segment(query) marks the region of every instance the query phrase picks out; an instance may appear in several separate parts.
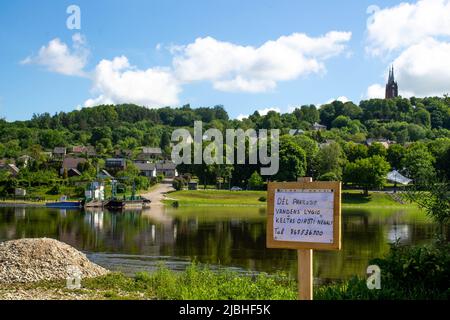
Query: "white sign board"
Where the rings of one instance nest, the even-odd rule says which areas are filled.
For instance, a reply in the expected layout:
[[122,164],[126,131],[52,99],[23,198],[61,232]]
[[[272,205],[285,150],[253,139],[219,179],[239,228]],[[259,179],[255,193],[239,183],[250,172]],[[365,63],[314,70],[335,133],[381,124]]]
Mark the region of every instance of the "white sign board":
[[273,236],[275,241],[306,242],[310,242],[328,244],[333,243],[334,191],[323,189],[275,189],[273,225]]

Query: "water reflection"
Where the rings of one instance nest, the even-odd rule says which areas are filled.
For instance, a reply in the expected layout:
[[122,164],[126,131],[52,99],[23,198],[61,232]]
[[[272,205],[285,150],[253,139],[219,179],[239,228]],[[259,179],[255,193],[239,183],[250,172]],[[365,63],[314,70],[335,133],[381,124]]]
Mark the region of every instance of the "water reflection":
[[[272,272],[285,271],[295,277],[296,271],[296,251],[290,250],[266,249],[265,244],[266,230],[265,209],[257,208],[201,207],[171,208],[155,207],[142,211],[109,212],[97,209],[85,211],[62,210],[42,208],[0,208],[0,241],[28,237],[49,237],[58,239],[86,252],[92,260],[110,269],[123,271],[130,274],[142,270],[152,270],[162,261],[175,270],[180,270],[193,260],[203,263],[226,266],[242,271],[247,270]],[[318,282],[346,278],[356,274],[363,275],[369,260],[375,257],[382,256],[388,252],[390,243],[398,239],[403,243],[421,243],[429,241],[437,229],[420,211],[370,210],[353,209],[343,211],[343,250],[339,252],[315,252],[314,271]]]

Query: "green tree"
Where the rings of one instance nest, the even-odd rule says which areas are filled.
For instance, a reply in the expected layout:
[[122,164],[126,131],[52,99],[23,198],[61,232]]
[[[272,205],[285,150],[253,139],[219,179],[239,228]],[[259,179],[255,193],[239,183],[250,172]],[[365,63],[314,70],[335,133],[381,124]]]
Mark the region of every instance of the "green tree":
[[332,142],[328,144],[321,147],[317,154],[315,161],[315,176],[317,177],[326,173],[333,173],[340,179],[342,176],[342,166],[344,162],[344,154],[342,149],[340,145],[336,142]]
[[369,157],[377,155],[381,157],[386,157],[387,153],[387,150],[381,143],[375,142],[368,147],[368,155]]
[[305,151],[293,141],[292,137],[285,135],[280,138],[279,163],[279,170],[275,177],[279,181],[295,181],[299,177],[304,176],[306,169],[306,158]]
[[382,157],[376,155],[369,158],[361,159],[356,160],[354,163],[348,163],[345,168],[344,173],[344,183],[352,183],[359,186],[363,188],[365,194],[367,197],[369,189],[375,188],[379,188],[383,187],[386,180],[386,176],[390,169],[389,163]]
[[405,149],[402,145],[398,144],[393,144],[388,148],[386,157],[392,168],[394,168],[398,170],[401,170],[403,166],[403,161],[405,154],[406,150]]
[[427,185],[436,178],[434,166],[433,165],[435,161],[434,157],[430,153],[425,145],[421,143],[416,143],[407,149],[404,159],[403,163],[405,168],[406,174],[409,178],[413,179],[415,184],[419,185]]
[[348,161],[353,162],[358,159],[366,158],[368,155],[368,149],[366,145],[354,143],[355,142],[349,142],[344,145],[344,150],[346,157]]
[[254,171],[254,172],[250,177],[249,181],[249,185],[250,189],[255,190],[261,190],[264,185],[264,181],[260,174],[256,171]]

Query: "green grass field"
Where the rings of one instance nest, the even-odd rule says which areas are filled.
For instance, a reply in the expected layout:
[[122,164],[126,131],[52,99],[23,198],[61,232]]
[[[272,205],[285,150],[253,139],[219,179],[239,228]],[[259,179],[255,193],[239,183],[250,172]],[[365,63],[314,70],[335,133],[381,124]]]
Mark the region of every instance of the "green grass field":
[[[181,206],[217,205],[224,206],[266,206],[266,201],[260,201],[260,197],[267,197],[267,191],[240,191],[218,190],[202,190],[190,191],[184,190],[170,193],[166,196],[170,199],[165,202],[171,204],[176,201]],[[364,196],[361,190],[344,190],[342,196],[342,202],[344,207],[388,207],[415,208],[415,206],[410,204],[402,204],[394,200],[389,194],[378,192],[371,192],[368,197]]]

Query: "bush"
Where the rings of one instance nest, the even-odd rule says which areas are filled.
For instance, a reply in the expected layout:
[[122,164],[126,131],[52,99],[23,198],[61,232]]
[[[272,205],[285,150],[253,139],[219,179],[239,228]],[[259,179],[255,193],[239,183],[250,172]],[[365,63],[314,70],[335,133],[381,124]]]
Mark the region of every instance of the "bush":
[[441,242],[438,242],[432,245],[418,246],[405,246],[393,245],[387,257],[382,259],[373,259],[369,264],[374,264],[379,266],[381,270],[381,290],[369,290],[366,285],[366,280],[355,277],[346,282],[318,288],[315,293],[315,299],[354,299],[363,300],[423,299],[441,299],[448,300],[450,296],[450,244],[446,244]]
[[340,180],[337,175],[333,172],[328,172],[318,177],[318,180],[321,181],[338,181]]
[[47,190],[47,194],[53,195],[57,195],[61,194],[61,188],[59,184],[55,184],[48,192]]
[[201,268],[193,263],[182,273],[173,272],[164,267],[162,267],[145,279],[153,291],[157,299],[196,300],[223,300],[236,299],[240,300],[247,299],[296,299],[297,295],[296,284],[293,280],[282,274],[271,276],[263,273],[253,277],[239,275],[238,273],[225,270],[213,271],[208,268]]
[[266,202],[267,200],[266,196],[262,196],[257,200],[261,202]]
[[179,177],[178,177],[174,179],[172,183],[173,188],[178,191],[183,190],[183,189],[186,184],[185,180],[183,178]]

